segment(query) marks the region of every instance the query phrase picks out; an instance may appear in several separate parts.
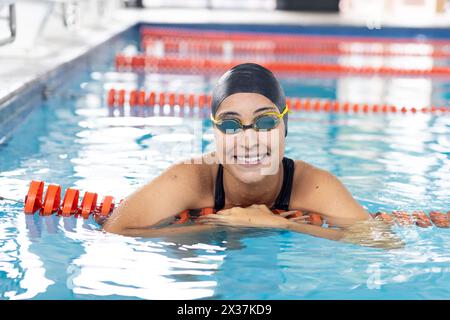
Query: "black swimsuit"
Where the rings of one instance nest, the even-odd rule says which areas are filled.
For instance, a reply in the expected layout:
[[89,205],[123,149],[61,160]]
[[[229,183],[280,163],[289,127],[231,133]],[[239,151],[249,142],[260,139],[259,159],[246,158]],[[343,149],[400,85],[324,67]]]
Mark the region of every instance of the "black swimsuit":
[[[289,210],[289,205],[294,173],[294,162],[291,158],[284,157],[282,161],[284,170],[282,187],[280,193],[279,193],[274,205],[271,210],[277,209],[282,210]],[[225,202],[225,194],[223,184],[223,166],[219,164],[215,187],[215,202],[214,206],[215,212],[224,208]]]

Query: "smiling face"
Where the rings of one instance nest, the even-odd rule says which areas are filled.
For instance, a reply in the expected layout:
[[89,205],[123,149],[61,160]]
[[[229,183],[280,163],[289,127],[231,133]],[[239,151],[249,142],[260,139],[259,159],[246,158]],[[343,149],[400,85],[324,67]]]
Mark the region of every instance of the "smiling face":
[[[252,128],[243,130],[234,134],[225,134],[214,126],[214,132],[216,145],[217,155],[226,170],[232,174],[236,179],[246,183],[255,183],[261,181],[265,175],[276,174],[280,164],[284,156],[285,138],[285,125],[281,118],[279,123],[274,129],[266,131],[256,131]],[[280,113],[276,105],[263,95],[256,93],[237,93],[229,96],[221,102],[214,119],[236,118],[240,120],[243,125],[248,125],[253,123],[255,117],[268,112],[273,112]]]

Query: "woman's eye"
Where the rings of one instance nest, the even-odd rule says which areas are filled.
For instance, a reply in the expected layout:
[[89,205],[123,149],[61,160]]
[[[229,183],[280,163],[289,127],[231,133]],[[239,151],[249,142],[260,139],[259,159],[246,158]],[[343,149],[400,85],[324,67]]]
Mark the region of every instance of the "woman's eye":
[[232,120],[224,120],[220,125],[220,129],[224,132],[228,133],[232,133],[236,132],[241,128],[240,124],[236,121]]
[[234,118],[224,118],[219,120],[224,121],[228,121],[239,122],[239,120]]
[[266,116],[268,117],[263,117],[258,120],[257,123],[258,128],[263,129],[273,129],[276,124],[276,120],[274,118],[270,117]]

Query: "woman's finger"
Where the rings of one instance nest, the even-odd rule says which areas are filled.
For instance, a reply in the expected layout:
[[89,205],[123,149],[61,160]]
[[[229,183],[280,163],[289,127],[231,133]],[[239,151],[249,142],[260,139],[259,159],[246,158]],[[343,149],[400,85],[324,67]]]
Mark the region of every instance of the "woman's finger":
[[205,219],[199,220],[199,219],[195,222],[202,224],[219,224],[220,222],[221,221],[209,220]]
[[202,215],[197,218],[199,219],[223,219],[224,217],[223,215],[213,214],[210,214],[206,215]]
[[227,219],[227,217],[225,216],[209,215],[207,216],[202,216],[198,218],[197,217],[197,221],[204,222],[213,222],[215,223],[221,221],[226,221]]
[[281,212],[279,215],[283,217],[286,217],[293,214],[297,212],[297,210],[293,210],[291,211]]
[[218,216],[223,215],[221,216],[225,215],[229,215],[231,214],[231,210],[233,209],[223,209],[225,210],[221,210],[217,212],[216,211],[216,215],[220,215]]
[[202,222],[202,224],[209,225],[216,225],[227,226],[230,224],[225,221],[220,221],[221,220],[217,221],[206,221]]
[[309,223],[309,221],[305,219],[299,218],[293,218],[288,220],[296,223],[307,223],[305,224]]
[[217,219],[201,218],[203,219],[198,218],[197,221],[201,223],[212,222],[222,221],[220,220],[222,219]]
[[299,220],[306,220],[310,217],[308,216],[302,216],[298,217],[294,217],[288,219],[290,220],[294,220],[292,219]]
[[294,218],[288,220],[298,223],[307,223],[309,222],[305,219],[301,217],[297,217],[299,218]]

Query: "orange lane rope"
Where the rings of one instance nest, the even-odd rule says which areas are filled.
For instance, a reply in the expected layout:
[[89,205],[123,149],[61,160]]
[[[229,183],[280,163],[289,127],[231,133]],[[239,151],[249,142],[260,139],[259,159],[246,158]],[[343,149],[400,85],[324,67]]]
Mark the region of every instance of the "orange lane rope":
[[447,47],[450,43],[450,39],[423,38],[419,39],[404,37],[405,38],[395,37],[341,35],[323,35],[286,33],[282,33],[245,31],[232,31],[210,30],[188,28],[172,27],[159,27],[153,26],[151,27],[141,27],[140,32],[141,39],[148,37],[181,37],[185,39],[212,40],[227,40],[231,41],[244,40],[258,40],[283,41],[301,43],[315,43],[338,44],[347,42],[366,43],[401,44],[399,45],[412,44],[429,45]]
[[[79,190],[72,188],[68,188],[65,192],[64,198],[61,203],[61,187],[56,184],[49,184],[44,197],[44,181],[30,181],[28,192],[24,201],[24,210],[25,214],[33,214],[39,211],[39,214],[45,216],[56,214],[65,217],[81,217],[87,220],[92,214],[102,218],[107,218],[113,211],[115,207],[114,197],[108,195],[103,197],[103,199],[98,205],[97,201],[98,197],[96,192],[85,192],[81,203],[79,203]],[[389,213],[380,211],[375,213],[369,213],[373,218],[381,220],[388,224],[394,224],[402,226],[410,226],[415,225],[419,227],[426,228],[434,226],[442,228],[450,228],[450,210],[446,213],[434,210],[429,212],[428,215],[423,211],[415,211],[410,214],[405,211],[396,210]],[[212,208],[201,208],[181,211],[175,218],[175,224],[181,224],[200,216],[210,214],[214,214],[217,212]],[[311,224],[321,226],[326,223],[322,216],[317,213],[304,210],[297,210],[286,218],[305,216],[305,220]],[[20,201],[6,198],[0,196],[0,200]],[[276,214],[280,214],[284,210],[272,210]]]
[[[242,60],[226,61],[201,57],[197,58],[173,57],[163,57],[149,56],[142,54],[127,56],[129,55],[117,54],[115,61],[117,71],[139,71],[156,72],[176,70],[182,72],[223,73],[234,66],[247,61]],[[341,64],[323,63],[293,62],[273,61],[265,61],[260,64],[274,72],[287,73],[292,73],[309,72],[316,73],[355,74],[372,75],[376,74],[387,75],[414,76],[450,76],[450,67],[444,66],[433,66],[429,68],[420,69],[391,67],[389,66],[373,67],[369,66],[365,67],[359,67]]]
[[[318,99],[291,97],[287,97],[286,102],[288,106],[289,110],[313,112],[331,112],[354,113],[404,113],[414,114],[419,113],[446,114],[450,113],[450,107],[444,106],[433,106],[415,107],[397,106],[385,104],[354,103],[325,99]],[[211,101],[211,95],[203,94],[189,94],[169,92],[159,92],[140,90],[134,90],[128,91],[124,89],[117,89],[113,88],[108,91],[106,99],[108,107],[113,108],[123,108],[127,102],[130,107],[153,107],[157,105],[161,106],[168,105],[173,108],[176,105],[183,107],[190,107],[209,108]]]
[[450,57],[450,52],[446,46],[428,46],[424,48],[424,44],[410,44],[408,47],[403,44],[397,44],[377,42],[376,38],[372,43],[367,43],[349,40],[342,40],[339,42],[326,40],[309,42],[307,46],[303,41],[281,40],[277,38],[273,39],[256,39],[252,38],[248,39],[230,39],[212,38],[207,41],[194,37],[175,35],[153,35],[143,36],[141,40],[141,48],[149,54],[163,50],[164,54],[189,54],[198,56],[203,55],[259,55],[277,55],[278,59],[283,57],[289,55],[291,59],[294,54],[299,58],[303,56],[314,56],[319,59],[325,56],[334,56],[357,55],[388,57],[397,57],[401,56],[420,57],[445,58]]

